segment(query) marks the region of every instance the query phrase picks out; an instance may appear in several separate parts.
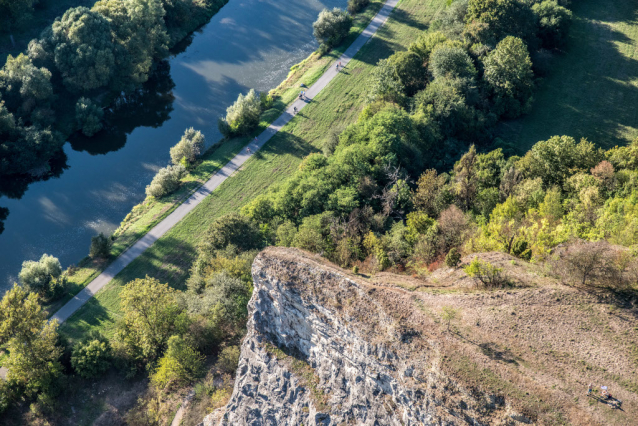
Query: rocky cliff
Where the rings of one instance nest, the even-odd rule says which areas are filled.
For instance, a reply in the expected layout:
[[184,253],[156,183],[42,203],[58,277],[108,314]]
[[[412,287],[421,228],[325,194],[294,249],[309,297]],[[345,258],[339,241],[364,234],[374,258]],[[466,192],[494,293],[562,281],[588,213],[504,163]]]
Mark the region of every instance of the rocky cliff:
[[[318,257],[290,249],[270,248],[258,255],[253,266],[254,291],[249,307],[248,331],[242,346],[235,387],[230,401],[226,407],[211,414],[205,420],[204,425],[453,425],[463,424],[478,425],[540,423],[550,424],[556,419],[580,419],[588,424],[604,423],[579,407],[571,395],[548,389],[554,378],[539,372],[540,383],[532,377],[533,360],[526,361],[510,348],[500,346],[499,337],[488,342],[479,330],[480,320],[467,313],[463,321],[470,329],[453,327],[449,332],[441,321],[436,307],[428,297],[440,298],[442,296],[402,288],[386,280],[382,282],[349,274]],[[479,306],[501,306],[508,297],[525,297],[525,290],[518,293],[508,291],[498,295],[460,294],[461,298],[469,298]],[[534,297],[544,298],[549,306],[558,299],[582,297],[547,289],[542,291],[533,288]],[[506,308],[506,316],[516,315]]]

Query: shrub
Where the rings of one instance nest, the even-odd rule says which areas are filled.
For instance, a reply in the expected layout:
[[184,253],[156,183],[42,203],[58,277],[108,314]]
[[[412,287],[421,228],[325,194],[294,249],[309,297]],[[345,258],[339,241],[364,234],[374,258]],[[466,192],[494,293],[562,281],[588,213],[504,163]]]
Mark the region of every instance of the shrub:
[[194,130],[192,127],[187,129],[179,142],[175,146],[170,149],[171,160],[174,165],[181,164],[183,158],[188,164],[192,164],[203,151],[205,143],[204,135],[199,131]]
[[459,251],[455,248],[453,246],[448,253],[445,258],[445,262],[448,267],[455,268],[458,266],[461,260],[461,255]]
[[532,258],[532,251],[527,241],[522,239],[519,239],[513,244],[512,249],[512,254],[521,259],[528,261]]
[[336,149],[336,148],[339,143],[339,137],[340,129],[334,129],[334,128],[330,130],[322,147],[322,150],[325,157],[328,157],[332,155]]
[[168,348],[165,355],[159,360],[158,367],[151,377],[151,381],[158,389],[163,389],[186,384],[203,375],[203,356],[194,349],[180,336],[172,336],[168,341]]
[[359,267],[356,265],[354,265],[352,270],[353,274],[358,274],[359,272]]
[[538,19],[539,31],[539,35],[545,47],[550,48],[560,47],[564,42],[567,36],[572,17],[571,11],[561,6],[554,0],[546,0],[532,6],[532,10]]
[[614,287],[619,286],[622,282],[621,271],[616,261],[618,256],[607,241],[588,242],[584,241],[580,241],[570,245],[559,256],[555,263],[555,269],[566,281],[584,286]]
[[436,46],[446,41],[447,37],[441,32],[436,31],[434,32],[430,32],[424,33],[419,36],[416,41],[412,43],[409,47],[409,51],[415,52],[418,56],[419,55],[424,62],[429,60],[430,55]]
[[450,323],[457,318],[460,314],[460,309],[458,308],[454,308],[450,306],[443,306],[441,309],[441,318],[447,325],[447,329],[448,333],[450,330]]
[[57,283],[57,279],[62,275],[62,268],[58,259],[47,254],[43,254],[39,261],[27,261],[23,262],[21,270],[18,277],[20,281],[28,290],[44,295],[51,295],[51,283]]
[[501,287],[505,285],[507,281],[506,280],[502,268],[498,268],[492,265],[488,262],[484,262],[475,257],[471,263],[467,267],[463,268],[467,275],[476,279],[486,287],[489,288]]
[[352,17],[344,10],[337,8],[331,10],[325,9],[319,13],[318,20],[313,23],[313,35],[317,40],[325,49],[339,45],[348,34],[352,24]]
[[233,374],[237,368],[240,356],[240,350],[239,346],[228,346],[222,350],[219,356],[217,363],[217,367],[223,372],[229,374]]
[[369,4],[369,0],[348,0],[347,10],[350,15],[354,15],[357,13]]
[[398,77],[394,65],[387,59],[383,59],[378,62],[376,67],[372,71],[369,95],[369,102],[381,101],[402,104],[404,101],[405,88]]
[[248,218],[237,213],[233,213],[217,219],[213,222],[203,237],[200,249],[203,253],[213,254],[214,251],[226,249],[230,245],[241,251],[246,251],[261,248],[262,244],[261,235],[257,226]]
[[85,136],[90,137],[101,130],[103,126],[101,121],[104,115],[103,110],[91,100],[82,96],[77,102],[75,107],[76,121],[82,132]]
[[472,78],[476,76],[477,71],[472,60],[465,50],[459,47],[444,45],[438,45],[430,55],[429,68],[434,78],[444,77],[459,78]]
[[146,188],[146,192],[147,196],[151,196],[156,198],[160,198],[173,192],[179,188],[181,184],[181,178],[186,174],[186,170],[183,165],[179,164],[180,165],[168,166],[159,170],[151,182]]
[[81,376],[88,379],[100,377],[103,374],[110,368],[112,359],[112,352],[111,347],[107,339],[98,334],[91,336],[76,346],[73,350],[71,358],[71,364],[76,372]]
[[252,88],[247,95],[240,94],[234,104],[228,107],[225,118],[221,119],[218,124],[219,130],[225,137],[229,137],[239,135],[245,135],[252,131],[259,123],[260,118],[260,114],[262,110],[262,102],[256,91]]
[[92,237],[89,255],[92,258],[102,258],[107,259],[110,255],[110,251],[112,244],[111,238],[106,237],[102,232],[99,235]]

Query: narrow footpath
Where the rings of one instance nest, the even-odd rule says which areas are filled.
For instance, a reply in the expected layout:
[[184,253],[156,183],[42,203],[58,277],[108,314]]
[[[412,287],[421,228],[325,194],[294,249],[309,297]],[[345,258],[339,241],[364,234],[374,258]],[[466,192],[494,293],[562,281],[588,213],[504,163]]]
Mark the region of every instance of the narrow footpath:
[[257,140],[252,142],[216,173],[188,199],[132,246],[123,253],[97,277],[53,315],[51,319],[56,319],[61,323],[65,321],[113,279],[121,271],[196,207],[205,198],[238,169],[274,135],[293,118],[295,106],[299,111],[317,95],[338,73],[335,65],[340,62],[344,68],[354,56],[386,21],[399,0],[387,0],[382,8],[375,16],[367,27],[343,54],[306,92],[306,100],[298,99],[276,120],[258,136]]

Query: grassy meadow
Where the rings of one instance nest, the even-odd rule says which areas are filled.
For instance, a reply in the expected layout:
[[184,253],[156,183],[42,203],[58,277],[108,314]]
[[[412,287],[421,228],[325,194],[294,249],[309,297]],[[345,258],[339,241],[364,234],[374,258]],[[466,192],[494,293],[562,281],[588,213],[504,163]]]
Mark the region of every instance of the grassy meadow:
[[499,126],[497,134],[506,141],[518,147],[521,152],[525,152],[535,143],[555,135],[568,135],[578,138],[584,137],[602,147],[607,148],[624,144],[638,137],[638,111],[635,107],[638,103],[638,2],[631,0],[606,1],[580,0],[572,2],[573,20],[569,38],[563,53],[555,54],[549,63],[548,74],[545,80],[540,82],[531,112],[517,120],[503,123]]

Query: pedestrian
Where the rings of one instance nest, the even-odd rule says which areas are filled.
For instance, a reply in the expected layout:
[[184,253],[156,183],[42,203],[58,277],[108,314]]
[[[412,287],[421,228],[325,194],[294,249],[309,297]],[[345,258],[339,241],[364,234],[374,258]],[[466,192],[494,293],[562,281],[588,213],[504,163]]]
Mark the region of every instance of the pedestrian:
[[250,154],[251,152],[251,150],[248,146],[247,148],[247,153]]
[[297,112],[297,107],[295,106],[294,105],[293,109],[295,116]]
[[341,69],[342,67],[341,62],[338,63],[340,64],[338,64]]
[[255,143],[259,142],[258,141],[258,137],[255,137],[254,140]]
[[339,65],[341,64],[337,63],[336,66],[336,70],[338,73],[339,69]]
[[588,387],[587,396],[589,396],[593,391],[593,385],[591,382]]

